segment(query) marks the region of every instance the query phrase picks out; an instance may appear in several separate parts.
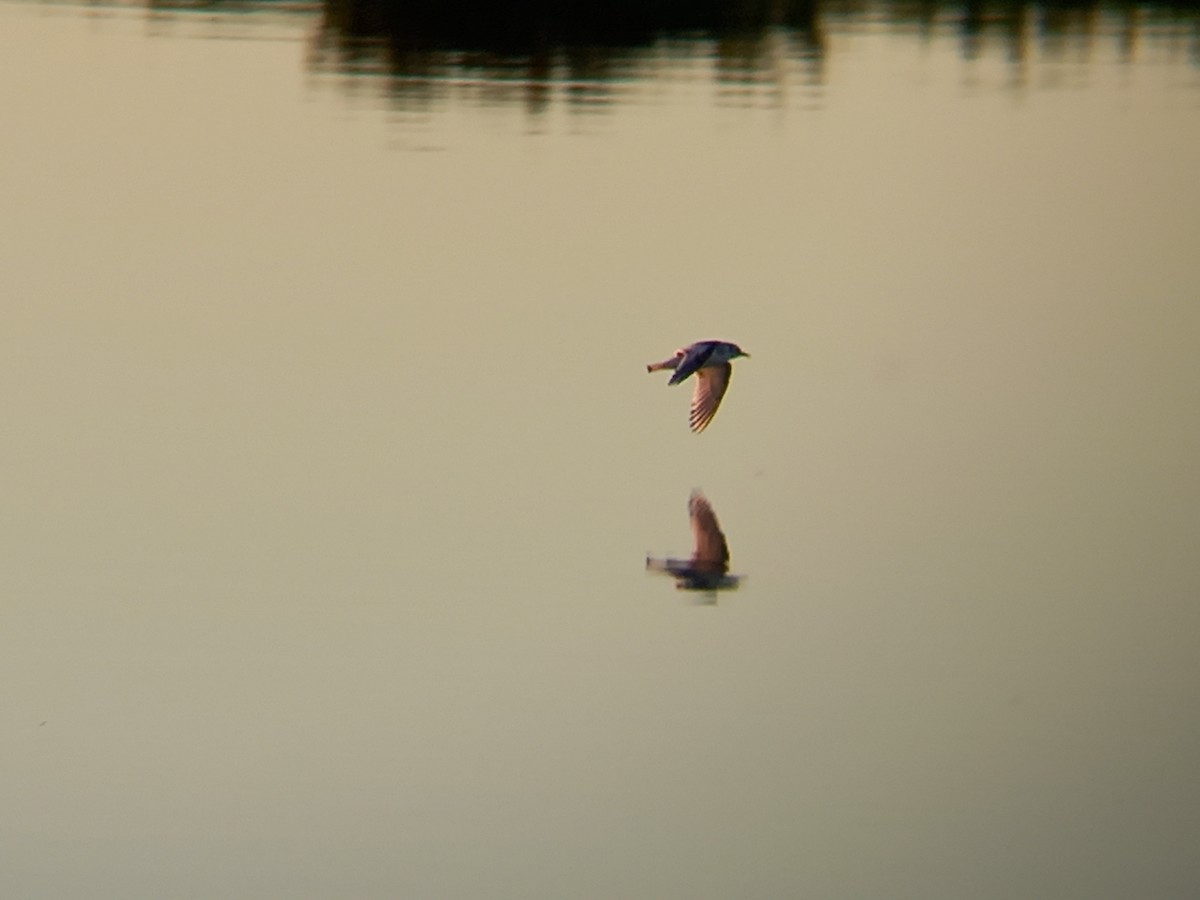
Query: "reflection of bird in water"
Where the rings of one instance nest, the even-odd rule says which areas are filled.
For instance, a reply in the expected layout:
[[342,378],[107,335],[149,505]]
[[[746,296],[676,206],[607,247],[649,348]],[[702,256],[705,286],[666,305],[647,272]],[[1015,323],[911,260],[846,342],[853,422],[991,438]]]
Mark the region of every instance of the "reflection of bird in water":
[[737,589],[741,576],[729,575],[729,552],[726,540],[711,506],[708,501],[698,489],[691,494],[688,507],[693,536],[694,548],[690,559],[663,559],[647,558],[646,567],[648,571],[656,571],[674,576],[677,589],[692,591],[704,591],[715,595],[715,591]]
[[749,357],[735,344],[716,340],[698,342],[677,350],[672,357],[662,362],[647,365],[648,372],[666,369],[676,370],[667,384],[677,385],[695,372],[696,378],[689,419],[690,428],[699,434],[710,423],[728,387],[732,371],[731,360],[741,357]]

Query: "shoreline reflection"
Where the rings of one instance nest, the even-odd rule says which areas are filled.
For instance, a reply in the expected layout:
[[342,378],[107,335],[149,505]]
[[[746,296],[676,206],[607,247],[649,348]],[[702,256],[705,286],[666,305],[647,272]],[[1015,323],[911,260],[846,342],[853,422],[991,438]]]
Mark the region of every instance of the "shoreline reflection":
[[[573,114],[602,113],[631,98],[652,101],[659,87],[682,83],[711,84],[715,105],[740,108],[820,107],[844,66],[830,67],[830,59],[860,52],[860,37],[889,33],[923,45],[936,41],[956,43],[966,85],[973,86],[979,77],[977,61],[992,59],[1001,67],[1000,88],[1013,92],[1059,87],[1098,62],[1117,65],[1151,64],[1200,70],[1200,5],[1174,0],[1070,0],[1048,3],[1031,0],[701,0],[685,3],[554,3],[549,0],[501,0],[483,5],[454,0],[395,3],[390,0],[111,0],[101,3],[71,3],[93,19],[124,13],[145,16],[152,36],[189,35],[204,39],[280,39],[269,25],[287,23],[290,39],[306,41],[306,70],[354,96],[366,87],[401,113],[425,114],[456,103],[521,109],[534,120],[559,106]],[[1050,69],[1033,78],[1033,68]]]
[[313,72],[378,77],[389,99],[404,110],[426,109],[452,97],[491,105],[520,104],[533,116],[546,111],[557,98],[574,112],[604,111],[626,95],[632,85],[682,74],[713,60],[725,103],[755,103],[778,96],[783,83],[794,81],[792,67],[803,70],[799,80],[818,87],[822,82],[823,40],[816,15],[819,5],[809,0],[778,0],[745,4],[705,2],[654,7],[621,3],[601,5],[500,2],[481,7],[454,2],[435,4],[394,4],[377,0],[324,0],[308,63]]
[[693,539],[693,553],[688,559],[646,557],[646,570],[675,577],[677,590],[703,593],[707,595],[703,602],[715,603],[719,591],[736,590],[743,576],[729,574],[729,551],[727,541],[709,502],[698,489],[693,491],[689,499],[688,510]]
[[634,3],[576,4],[506,0],[480,6],[455,0],[398,4],[382,0],[323,0],[309,58],[310,70],[350,77],[375,76],[392,103],[405,110],[425,110],[454,98],[494,105],[520,105],[536,117],[558,101],[574,112],[603,111],[631,93],[632,86],[653,81],[712,80],[718,105],[780,107],[796,89],[819,97],[826,85],[831,34],[851,40],[855,35],[883,31],[911,35],[922,44],[943,36],[956,37],[964,64],[993,54],[1010,69],[1009,89],[1028,88],[1027,68],[1033,58],[1051,64],[1085,61],[1103,44],[1112,47],[1114,60],[1124,65],[1137,61],[1144,44],[1164,48],[1167,58],[1200,67],[1200,10],[1177,2],[1131,2],[1118,5],[1092,0],[1047,5],[1027,0],[931,0],[919,4],[900,0],[753,0],[736,3],[715,0],[647,5]]

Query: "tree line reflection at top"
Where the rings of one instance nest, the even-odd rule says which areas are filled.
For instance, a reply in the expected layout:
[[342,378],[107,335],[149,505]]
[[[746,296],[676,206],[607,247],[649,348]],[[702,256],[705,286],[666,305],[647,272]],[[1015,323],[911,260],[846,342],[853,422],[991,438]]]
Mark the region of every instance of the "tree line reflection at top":
[[630,86],[657,78],[687,78],[690,65],[709,64],[721,98],[754,105],[792,85],[818,93],[826,82],[825,65],[831,36],[873,30],[910,34],[917,40],[956,34],[964,60],[998,54],[1013,69],[1012,86],[1021,87],[1027,61],[1088,60],[1098,44],[1123,63],[1136,60],[1151,43],[1194,66],[1200,63],[1200,10],[1189,2],[1100,2],[1096,0],[809,0],[502,0],[480,3],[469,0],[324,0],[310,58],[312,69],[351,77],[374,76],[383,79],[390,98],[403,108],[427,108],[454,96],[467,96],[492,105],[518,101],[537,114],[559,96],[574,108],[602,108],[620,99]]
[[[658,81],[714,80],[719,100],[737,105],[772,105],[789,87],[816,96],[837,79],[827,74],[827,60],[850,46],[841,37],[880,32],[903,35],[915,42],[953,39],[963,60],[996,59],[1007,69],[1006,86],[1019,90],[1029,85],[1032,65],[1086,65],[1094,61],[1129,63],[1165,58],[1168,65],[1200,69],[1200,4],[1190,0],[481,0],[142,0],[155,27],[168,30],[181,22],[203,18],[206,37],[242,36],[249,23],[278,15],[312,22],[309,70],[339,78],[351,91],[373,81],[398,108],[421,111],[456,98],[492,105],[520,104],[536,115],[560,99],[576,110],[606,109],[636,88]],[[87,8],[139,5],[138,0],[91,0]]]

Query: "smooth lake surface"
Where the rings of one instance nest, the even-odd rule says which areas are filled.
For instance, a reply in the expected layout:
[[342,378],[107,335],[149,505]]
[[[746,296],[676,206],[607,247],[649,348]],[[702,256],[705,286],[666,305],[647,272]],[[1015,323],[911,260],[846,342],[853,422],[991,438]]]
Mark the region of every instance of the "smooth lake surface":
[[[351,3],[158,8],[0,3],[0,472],[0,895],[13,898],[912,898],[1190,898],[1200,895],[1200,30],[1190,6],[829,3],[740,23],[682,20],[578,35],[561,22],[445,31],[445,22],[374,21]],[[689,552],[688,494],[703,488],[727,533],[739,590],[697,597],[644,570],[645,555]],[[688,391],[643,366],[703,337],[733,340],[749,351],[711,428],[687,431]]]

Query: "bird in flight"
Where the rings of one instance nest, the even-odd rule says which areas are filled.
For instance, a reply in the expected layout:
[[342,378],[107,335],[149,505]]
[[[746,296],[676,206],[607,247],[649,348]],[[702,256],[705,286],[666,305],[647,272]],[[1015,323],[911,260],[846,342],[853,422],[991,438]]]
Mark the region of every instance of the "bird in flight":
[[737,588],[741,576],[729,574],[729,552],[727,542],[709,502],[699,490],[693,490],[688,505],[694,547],[690,559],[658,559],[647,557],[646,570],[661,572],[675,577],[677,589],[710,593]]
[[714,416],[728,387],[732,371],[731,360],[741,357],[750,357],[735,344],[722,341],[710,340],[697,342],[676,351],[672,357],[661,362],[647,365],[647,372],[669,369],[675,370],[667,384],[676,385],[695,373],[696,379],[690,411],[689,424],[693,432],[699,433],[705,429]]

